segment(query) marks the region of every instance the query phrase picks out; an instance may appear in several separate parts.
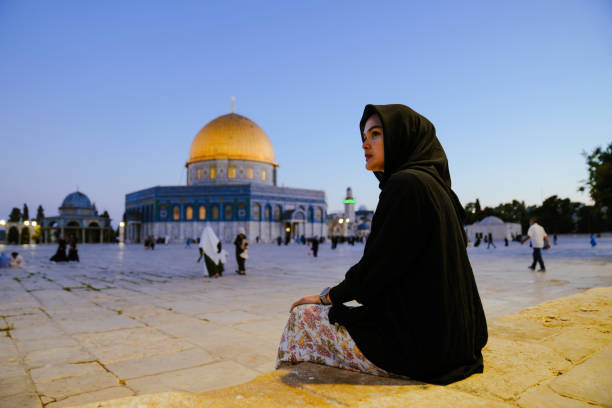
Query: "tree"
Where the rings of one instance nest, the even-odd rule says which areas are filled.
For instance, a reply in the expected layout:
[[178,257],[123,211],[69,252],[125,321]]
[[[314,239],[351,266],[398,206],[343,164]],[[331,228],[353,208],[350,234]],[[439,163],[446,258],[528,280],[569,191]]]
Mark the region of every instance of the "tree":
[[44,211],[42,205],[39,205],[37,211],[36,220],[39,225],[41,225],[44,218],[45,218]]
[[29,220],[29,210],[27,204],[24,203],[23,207],[22,216],[23,221]]
[[22,214],[19,208],[15,207],[14,207],[11,212],[9,216],[9,222],[20,222]]
[[578,217],[577,222],[577,226],[578,232],[583,233],[598,233],[603,232],[605,225],[605,217],[603,212],[600,207],[596,206],[592,206],[580,205],[577,212]]
[[588,187],[590,196],[598,207],[612,207],[612,143],[610,143],[605,150],[600,147],[595,148],[591,154],[583,153],[586,159],[588,168],[588,180],[586,180],[586,186],[581,186],[578,190],[583,191]]
[[551,233],[565,233],[574,232],[575,228],[575,222],[574,218],[580,205],[579,203],[571,202],[569,198],[562,199],[554,195],[544,200],[541,206],[536,208],[532,215],[537,218],[539,223],[544,226],[545,229]]

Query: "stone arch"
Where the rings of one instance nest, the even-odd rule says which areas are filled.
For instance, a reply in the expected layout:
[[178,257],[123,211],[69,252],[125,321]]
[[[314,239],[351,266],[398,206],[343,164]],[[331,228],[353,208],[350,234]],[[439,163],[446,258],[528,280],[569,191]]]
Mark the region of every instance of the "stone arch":
[[23,227],[20,236],[20,244],[29,244],[30,242],[30,232],[29,227]]
[[18,244],[20,239],[20,234],[18,228],[14,226],[13,226],[9,228],[7,238],[7,243],[10,244]]

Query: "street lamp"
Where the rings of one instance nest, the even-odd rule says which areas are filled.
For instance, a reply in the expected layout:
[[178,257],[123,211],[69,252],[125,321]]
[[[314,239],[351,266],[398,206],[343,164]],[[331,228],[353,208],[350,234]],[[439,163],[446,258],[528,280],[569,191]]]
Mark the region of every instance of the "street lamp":
[[31,225],[35,227],[37,226],[37,222],[35,221],[31,221]]
[[125,224],[122,220],[119,224],[119,225],[122,229],[125,225]]
[[340,218],[338,221],[339,224],[343,224],[344,220],[343,218]]
[[30,225],[30,221],[29,220],[25,220],[24,223],[24,225],[29,226]]
[[287,233],[290,232],[290,227],[286,227],[285,230]]
[[2,219],[0,219],[0,225],[2,226],[6,225],[6,220]]

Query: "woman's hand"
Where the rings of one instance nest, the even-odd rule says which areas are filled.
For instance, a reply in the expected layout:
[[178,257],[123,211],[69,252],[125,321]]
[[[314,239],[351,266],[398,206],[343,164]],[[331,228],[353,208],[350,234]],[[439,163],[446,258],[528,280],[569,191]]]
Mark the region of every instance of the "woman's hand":
[[292,304],[291,308],[290,309],[290,313],[293,309],[293,308],[299,305],[306,304],[321,304],[319,295],[308,295],[301,298]]

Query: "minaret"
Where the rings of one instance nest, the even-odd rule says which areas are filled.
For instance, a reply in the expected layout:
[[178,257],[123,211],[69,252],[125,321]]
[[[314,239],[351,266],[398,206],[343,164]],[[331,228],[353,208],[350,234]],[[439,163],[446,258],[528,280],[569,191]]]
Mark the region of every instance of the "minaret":
[[[344,201],[343,200],[344,206],[344,218],[350,220],[350,224],[355,222],[355,201],[352,193],[352,189],[349,187],[347,188],[346,197]],[[347,226],[347,229],[351,227]]]

